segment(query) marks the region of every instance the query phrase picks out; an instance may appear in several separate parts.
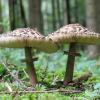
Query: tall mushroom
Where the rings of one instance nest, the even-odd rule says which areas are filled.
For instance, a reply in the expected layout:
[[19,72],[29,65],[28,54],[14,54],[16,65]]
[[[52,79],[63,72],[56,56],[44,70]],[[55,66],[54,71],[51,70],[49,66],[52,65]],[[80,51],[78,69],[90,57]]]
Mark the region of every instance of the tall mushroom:
[[27,69],[31,84],[31,85],[35,86],[37,82],[37,79],[35,70],[33,62],[34,61],[37,59],[33,58],[32,57],[32,48],[44,51],[48,53],[51,53],[57,51],[57,49],[58,49],[56,44],[51,41],[50,40],[46,41],[44,36],[39,33],[38,31],[28,28],[20,28],[18,29],[17,29],[13,31],[9,32],[5,34],[0,35],[0,47],[15,48],[24,48],[25,50],[25,57],[26,57],[24,61],[26,61]]
[[65,85],[72,81],[73,77],[74,66],[75,58],[76,55],[79,56],[81,55],[78,53],[76,53],[76,43],[89,44],[100,44],[100,34],[96,33],[91,31],[79,24],[68,24],[70,25],[66,25],[62,27],[56,31],[51,34],[50,34],[45,38],[49,39],[49,38],[53,40],[55,42],[57,43],[55,44],[61,45],[66,43],[70,43],[69,50],[69,52],[64,52],[68,54],[68,59],[66,69],[64,80],[64,85]]

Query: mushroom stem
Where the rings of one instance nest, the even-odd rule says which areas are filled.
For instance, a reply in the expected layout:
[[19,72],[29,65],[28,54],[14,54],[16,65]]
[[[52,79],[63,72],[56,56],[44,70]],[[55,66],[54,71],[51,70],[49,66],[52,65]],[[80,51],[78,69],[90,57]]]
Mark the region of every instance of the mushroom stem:
[[71,43],[69,49],[68,59],[66,69],[64,80],[64,83],[62,84],[66,85],[70,82],[72,81],[73,77],[74,66],[75,58],[76,54],[75,56],[76,52],[76,43]]
[[34,62],[32,56],[32,48],[30,47],[25,47],[25,53],[26,61],[27,69],[30,80],[31,85],[34,86],[36,85],[37,81],[36,72],[34,66]]

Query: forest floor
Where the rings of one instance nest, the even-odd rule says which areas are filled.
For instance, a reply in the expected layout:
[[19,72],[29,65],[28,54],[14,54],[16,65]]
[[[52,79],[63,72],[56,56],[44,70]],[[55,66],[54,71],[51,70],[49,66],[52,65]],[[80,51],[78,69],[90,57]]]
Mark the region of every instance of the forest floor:
[[[34,87],[31,86],[29,80],[29,78],[26,72],[26,69],[25,64],[21,64],[21,62],[19,62],[19,58],[21,59],[23,53],[21,53],[22,51],[15,50],[9,53],[9,50],[1,50],[0,55],[1,55],[0,70],[0,100],[100,100],[100,58],[99,58],[95,60],[88,60],[87,57],[84,56],[80,58],[76,58],[75,68],[74,73],[74,80],[79,79],[78,77],[81,77],[82,80],[79,81],[81,82],[75,83],[71,83],[65,87],[62,83],[64,77],[66,62],[66,56],[63,55],[63,53],[56,53],[52,55],[50,55],[42,53],[41,54],[39,53],[36,55],[40,58],[39,59],[35,64],[38,80],[38,84]],[[18,53],[15,52],[20,52],[20,54]],[[41,66],[42,64],[42,68]]]

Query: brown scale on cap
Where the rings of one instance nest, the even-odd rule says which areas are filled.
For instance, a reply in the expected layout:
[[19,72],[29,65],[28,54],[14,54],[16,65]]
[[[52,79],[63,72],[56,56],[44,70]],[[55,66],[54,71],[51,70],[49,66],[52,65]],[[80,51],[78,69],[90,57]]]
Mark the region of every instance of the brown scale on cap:
[[68,43],[75,42],[79,43],[94,44],[100,44],[100,34],[96,33],[92,31],[91,31],[79,24],[68,24],[70,25],[66,25],[62,27],[56,31],[51,34],[50,34],[45,38],[51,38],[54,42],[63,43]]
[[26,28],[19,28],[10,32],[8,32],[5,34],[0,35],[0,47],[16,48],[30,47],[34,47],[32,48],[36,49],[49,53],[56,52],[58,49],[57,45],[53,42],[49,40],[46,40],[44,36],[37,31],[36,29]]
[[[14,36],[22,37],[25,38],[25,37],[36,37],[36,38],[43,38],[45,36],[41,35],[38,31],[36,31],[30,28],[19,28],[15,30],[7,33],[7,34],[5,34],[5,36],[12,36],[13,37]],[[4,35],[4,34],[3,34]],[[2,35],[1,36],[2,36]]]
[[16,48],[21,47],[25,47],[26,46],[27,48],[28,44],[29,46],[28,41],[33,39],[35,43],[39,38],[39,40],[43,40],[44,36],[37,31],[34,30],[29,28],[19,28],[13,31],[9,32],[8,32],[4,34],[1,34],[0,37],[0,46],[3,47],[18,47]]

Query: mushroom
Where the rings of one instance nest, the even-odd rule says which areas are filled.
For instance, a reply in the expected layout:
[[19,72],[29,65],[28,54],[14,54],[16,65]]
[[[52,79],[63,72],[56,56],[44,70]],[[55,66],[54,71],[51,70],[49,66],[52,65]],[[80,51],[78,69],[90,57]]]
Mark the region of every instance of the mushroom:
[[70,43],[69,50],[69,52],[64,52],[68,54],[68,59],[66,69],[64,80],[64,85],[66,85],[70,82],[72,81],[73,77],[74,66],[75,58],[76,55],[79,56],[81,55],[78,53],[76,53],[76,43],[91,44],[100,44],[100,34],[96,33],[91,31],[79,24],[68,24],[70,25],[66,25],[62,27],[56,31],[51,34],[50,34],[45,38],[47,39],[51,39],[55,42],[56,42],[57,45],[61,45],[66,43]]
[[20,28],[18,29],[17,29],[13,31],[6,33],[0,35],[0,47],[15,48],[24,48],[25,50],[25,57],[26,57],[24,61],[26,61],[27,69],[31,84],[31,85],[35,86],[37,82],[37,79],[35,70],[33,62],[37,59],[36,58],[32,58],[32,48],[44,51],[45,52],[50,53],[54,52],[58,50],[58,48],[56,44],[49,40],[48,41],[44,39],[46,38],[37,31],[33,29],[27,28]]

